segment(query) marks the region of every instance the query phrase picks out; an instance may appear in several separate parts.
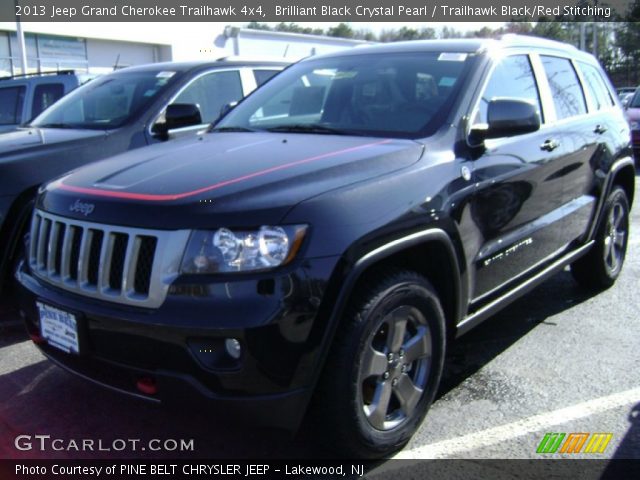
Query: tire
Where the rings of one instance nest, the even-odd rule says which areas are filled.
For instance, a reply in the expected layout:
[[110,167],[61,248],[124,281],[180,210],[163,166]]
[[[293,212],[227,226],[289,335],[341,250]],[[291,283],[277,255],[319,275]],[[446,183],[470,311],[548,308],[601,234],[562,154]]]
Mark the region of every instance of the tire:
[[335,446],[338,454],[354,458],[380,458],[395,452],[406,444],[422,422],[436,394],[443,368],[445,349],[445,322],[443,312],[435,290],[425,278],[412,271],[391,271],[373,277],[358,290],[337,332],[316,393],[317,419],[330,438],[328,444]]
[[607,199],[604,207],[602,220],[597,232],[594,245],[590,251],[571,265],[572,275],[579,284],[589,289],[605,289],[610,287],[614,284],[620,273],[625,259],[629,233],[629,205],[625,191],[620,187],[615,187]]

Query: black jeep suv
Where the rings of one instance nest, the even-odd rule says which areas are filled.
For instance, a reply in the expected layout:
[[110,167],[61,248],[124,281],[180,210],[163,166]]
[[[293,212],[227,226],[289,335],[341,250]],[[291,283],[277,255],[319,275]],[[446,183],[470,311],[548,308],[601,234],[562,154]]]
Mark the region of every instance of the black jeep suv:
[[474,40],[413,42],[368,47],[304,60],[281,73],[230,111],[208,134],[127,153],[80,169],[45,186],[38,197],[27,248],[29,257],[17,275],[23,287],[21,305],[32,339],[53,362],[99,384],[152,401],[216,400],[218,411],[240,410],[246,419],[295,429],[305,412],[316,415],[342,453],[361,456],[384,456],[405,444],[422,421],[438,389],[447,343],[569,264],[579,284],[602,288],[612,285],[621,271],[628,239],[628,218],[635,187],[629,128],[609,82],[593,57],[561,43],[509,36],[499,41]]

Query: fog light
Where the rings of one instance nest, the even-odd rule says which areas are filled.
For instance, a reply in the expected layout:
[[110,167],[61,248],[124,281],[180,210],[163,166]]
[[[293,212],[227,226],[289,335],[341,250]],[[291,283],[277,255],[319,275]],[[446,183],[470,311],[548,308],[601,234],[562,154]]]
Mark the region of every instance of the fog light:
[[240,342],[234,338],[230,338],[225,340],[225,348],[227,352],[231,357],[235,359],[239,359],[241,355],[241,347]]

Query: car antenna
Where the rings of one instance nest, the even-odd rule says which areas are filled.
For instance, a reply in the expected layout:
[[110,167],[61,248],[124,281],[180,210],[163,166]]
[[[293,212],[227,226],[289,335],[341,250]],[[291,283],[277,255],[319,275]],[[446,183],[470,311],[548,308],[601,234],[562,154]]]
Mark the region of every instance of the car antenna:
[[113,68],[113,71],[116,71],[118,67],[119,62],[120,54],[118,54]]

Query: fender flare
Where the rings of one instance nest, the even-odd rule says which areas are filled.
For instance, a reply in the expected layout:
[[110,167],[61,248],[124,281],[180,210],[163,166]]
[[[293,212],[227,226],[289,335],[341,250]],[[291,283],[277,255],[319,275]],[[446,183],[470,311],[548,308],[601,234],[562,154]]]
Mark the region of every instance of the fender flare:
[[352,266],[341,280],[341,287],[329,312],[327,327],[322,343],[312,382],[313,391],[322,372],[342,316],[348,304],[350,298],[358,281],[367,269],[380,261],[404,250],[428,242],[437,242],[445,248],[451,262],[452,267],[454,295],[454,316],[452,325],[455,329],[463,313],[462,305],[465,299],[462,289],[463,283],[461,276],[460,263],[451,237],[443,230],[439,228],[429,228],[429,229],[402,236],[381,245],[360,256],[357,260],[348,263]]
[[[633,158],[629,156],[625,156],[615,161],[607,173],[603,183],[601,195],[596,206],[596,211],[588,231],[586,238],[587,241],[595,238],[596,233],[602,219],[602,214],[606,200],[612,190],[614,178],[622,169],[630,167],[635,172],[635,164]],[[632,199],[630,197],[629,202],[631,203]]]

